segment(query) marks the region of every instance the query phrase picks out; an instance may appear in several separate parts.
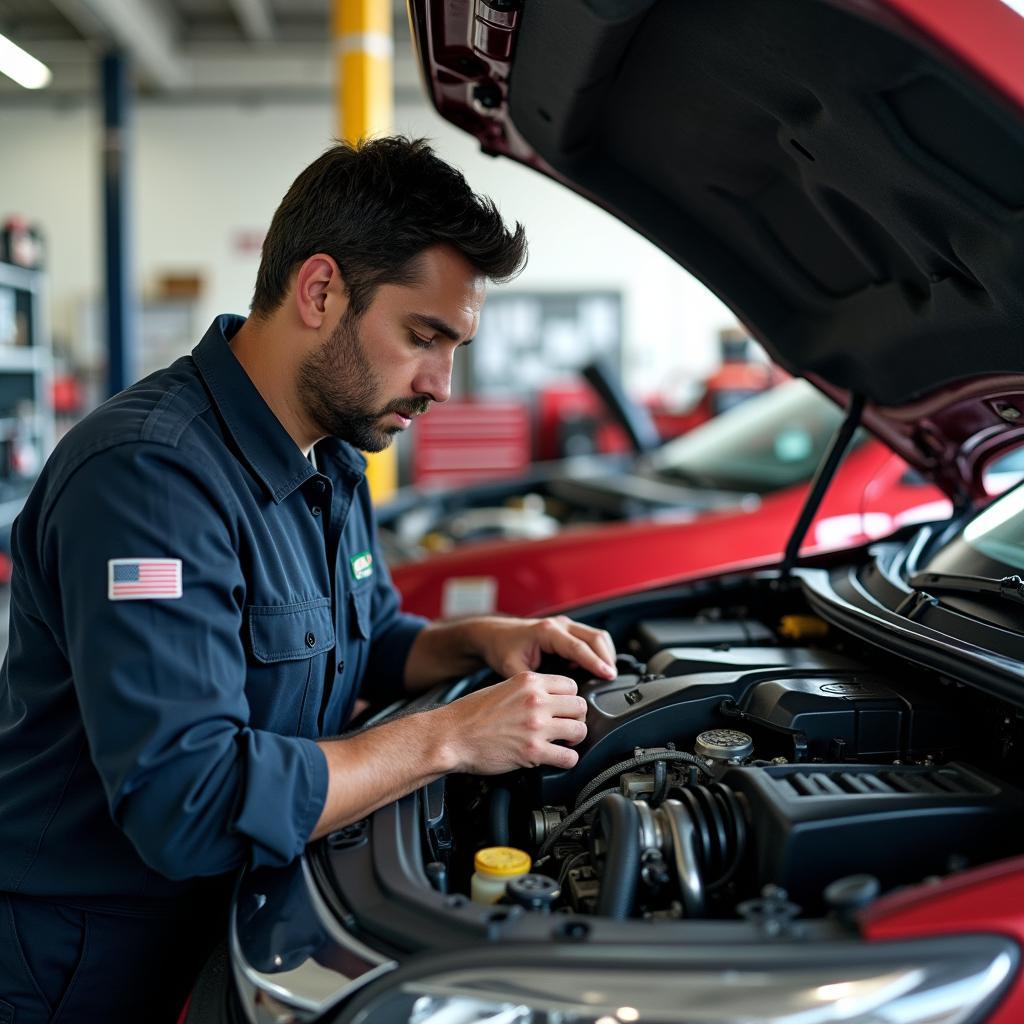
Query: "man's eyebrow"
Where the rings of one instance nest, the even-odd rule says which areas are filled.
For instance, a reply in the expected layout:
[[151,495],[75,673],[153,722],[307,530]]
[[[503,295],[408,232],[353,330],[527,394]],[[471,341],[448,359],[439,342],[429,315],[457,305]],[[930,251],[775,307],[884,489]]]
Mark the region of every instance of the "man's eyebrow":
[[[410,315],[410,320],[420,325],[442,334],[453,341],[459,341],[460,337],[460,332],[440,318],[424,314],[414,313]],[[473,338],[467,340],[462,344],[470,344]]]

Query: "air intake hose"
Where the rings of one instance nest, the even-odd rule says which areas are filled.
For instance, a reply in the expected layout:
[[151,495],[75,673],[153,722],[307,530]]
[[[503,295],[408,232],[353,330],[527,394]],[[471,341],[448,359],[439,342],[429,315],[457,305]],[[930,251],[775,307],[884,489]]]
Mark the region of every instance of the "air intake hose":
[[628,919],[633,910],[640,865],[640,853],[639,842],[640,824],[638,812],[632,801],[619,793],[609,793],[601,803],[599,809],[599,828],[595,831],[603,835],[606,846],[597,911],[598,915],[620,920]]

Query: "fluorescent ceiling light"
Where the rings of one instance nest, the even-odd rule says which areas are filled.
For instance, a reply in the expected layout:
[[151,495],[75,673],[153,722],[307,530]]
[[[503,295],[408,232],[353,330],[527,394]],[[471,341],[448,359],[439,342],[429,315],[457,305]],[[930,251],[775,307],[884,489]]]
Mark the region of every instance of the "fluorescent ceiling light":
[[20,85],[29,89],[45,88],[52,81],[52,73],[48,67],[12,42],[4,36],[0,34],[0,71]]

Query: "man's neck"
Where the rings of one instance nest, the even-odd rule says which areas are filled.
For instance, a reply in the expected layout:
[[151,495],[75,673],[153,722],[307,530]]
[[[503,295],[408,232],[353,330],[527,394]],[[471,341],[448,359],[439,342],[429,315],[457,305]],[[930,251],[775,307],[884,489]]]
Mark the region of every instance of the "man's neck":
[[313,446],[321,436],[309,421],[301,402],[296,384],[297,368],[296,354],[302,346],[288,344],[286,330],[273,320],[259,321],[250,317],[231,339],[230,346],[235,356],[266,403],[304,455],[308,457]]

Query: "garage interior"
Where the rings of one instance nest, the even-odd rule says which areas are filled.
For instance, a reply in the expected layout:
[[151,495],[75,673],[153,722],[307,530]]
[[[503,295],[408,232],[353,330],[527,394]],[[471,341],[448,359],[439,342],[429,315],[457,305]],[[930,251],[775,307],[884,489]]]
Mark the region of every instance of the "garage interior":
[[[0,123],[6,156],[0,168],[6,267],[23,254],[25,288],[0,288],[7,309],[31,301],[32,314],[9,313],[0,323],[4,354],[35,360],[30,374],[12,369],[6,378],[19,384],[2,411],[7,457],[0,513],[6,531],[41,461],[64,430],[107,396],[189,350],[215,314],[246,310],[262,240],[274,204],[296,172],[342,132],[345,101],[333,55],[338,21],[358,5],[262,0],[117,0],[2,0],[0,31],[48,68],[46,86],[29,89],[0,74]],[[457,365],[451,407],[403,443],[378,492],[409,483],[453,488],[475,481],[526,474],[532,462],[592,451],[620,451],[628,445],[579,375],[586,363],[603,358],[631,395],[649,405],[666,434],[674,434],[770,381],[771,371],[728,309],[654,247],[561,187],[481,155],[472,140],[454,131],[429,106],[413,56],[405,5],[397,0],[386,14],[394,48],[388,78],[367,109],[367,132],[393,131],[433,139],[440,153],[463,169],[474,188],[497,197],[505,218],[525,224],[532,252],[527,270],[513,285],[493,289],[477,346]],[[465,438],[481,415],[491,420],[491,442],[452,443],[453,432]]]
[[[1018,286],[1024,206],[1024,76],[1001,41],[1024,40],[1024,0],[977,0],[978,19],[946,0],[0,0],[0,765],[0,962],[0,1024],[19,1024],[17,997],[40,995],[57,1022],[89,950],[83,936],[71,973],[46,990],[50,933],[109,914],[168,923],[153,948],[180,952],[161,1003],[182,1024],[616,1024],[949,1021],[1008,1024],[1024,1013],[1019,971],[1024,891],[1024,648],[1018,611],[1024,599],[1024,306]],[[449,247],[428,250],[450,317],[405,315],[400,350],[371,316],[321,334],[344,274],[334,256],[291,265],[293,321],[248,313],[291,183],[333,146],[392,135],[425,140],[529,240],[525,270],[488,290],[474,337],[462,338],[481,270]],[[364,349],[369,336],[421,381],[451,355],[451,398],[359,406],[348,420],[309,403],[309,366],[348,401],[382,378]],[[108,550],[104,511],[147,541],[158,522],[183,550]],[[124,495],[80,470],[99,452],[118,476]],[[317,348],[318,361],[283,357],[279,337]],[[30,980],[12,997],[4,969]],[[16,945],[38,925],[34,955]],[[61,836],[81,838],[72,864]]]

